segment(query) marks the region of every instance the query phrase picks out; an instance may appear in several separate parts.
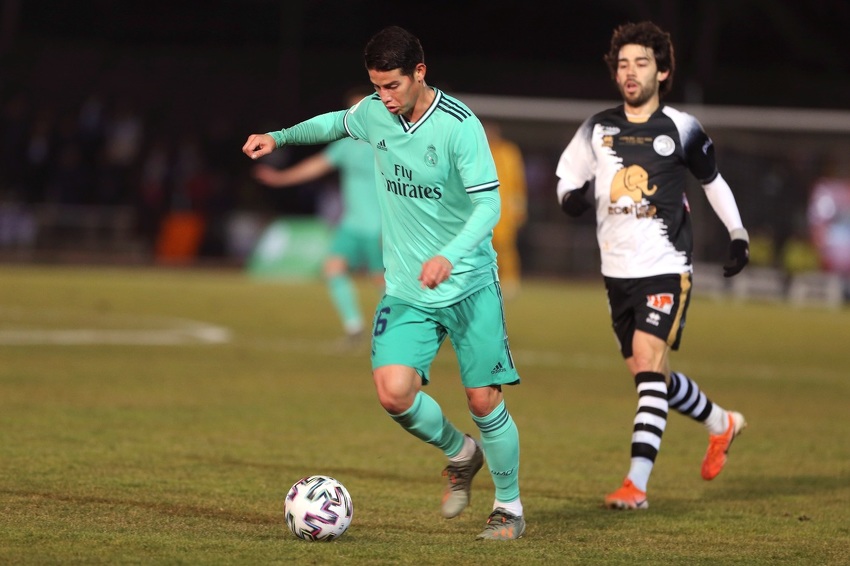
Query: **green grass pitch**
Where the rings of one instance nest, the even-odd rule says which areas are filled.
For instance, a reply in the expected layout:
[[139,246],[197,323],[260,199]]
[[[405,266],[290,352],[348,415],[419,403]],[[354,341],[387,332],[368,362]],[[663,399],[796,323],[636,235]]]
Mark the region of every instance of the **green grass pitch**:
[[[486,472],[476,477],[470,509],[448,521],[438,515],[445,461],[440,453],[403,432],[380,408],[371,382],[368,347],[346,351],[338,348],[339,328],[322,282],[259,281],[233,271],[2,266],[0,270],[0,564],[673,564],[847,564],[850,546],[850,312],[694,297],[681,351],[671,355],[674,368],[694,377],[713,400],[744,413],[751,425],[732,447],[726,470],[711,483],[701,480],[699,469],[708,438],[701,426],[672,413],[649,489],[649,511],[619,512],[602,509],[603,496],[618,486],[627,470],[631,423],[636,404],[633,385],[616,350],[601,282],[527,281],[520,296],[506,305],[509,335],[523,384],[505,389],[508,406],[520,430],[522,453],[520,480],[528,527],[525,538],[507,543],[475,541],[492,504],[493,486]],[[309,543],[292,537],[283,523],[283,498],[294,481],[311,474],[333,475],[347,486],[356,508],[350,531],[333,543]],[[477,435],[466,408],[453,353],[448,342],[435,362],[429,391],[459,428]],[[369,311],[378,299],[367,281],[357,283]]]

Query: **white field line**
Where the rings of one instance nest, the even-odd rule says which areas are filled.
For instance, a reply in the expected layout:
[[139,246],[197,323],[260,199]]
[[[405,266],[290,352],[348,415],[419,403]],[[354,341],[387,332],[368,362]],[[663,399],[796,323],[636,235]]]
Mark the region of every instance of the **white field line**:
[[[220,344],[234,342],[232,332],[227,328],[194,320],[147,315],[110,313],[105,315],[67,311],[56,309],[47,311],[16,307],[0,306],[0,346],[49,345],[119,345],[164,346],[199,344]],[[521,373],[524,367],[562,368],[566,371],[585,370],[626,371],[618,355],[590,355],[579,352],[560,352],[519,348],[511,351]],[[719,379],[731,372],[738,376],[742,371],[752,380],[794,379],[800,375],[801,368],[779,364],[743,364],[736,360],[727,364],[722,362],[692,362],[687,365],[689,371],[699,375],[712,375]],[[302,338],[281,340],[256,338],[239,344],[252,350],[287,352],[310,352],[319,355],[332,354],[358,358],[368,354],[368,349],[340,349],[338,341]],[[101,324],[107,322],[115,328],[34,328],[37,321],[51,321],[51,326],[56,327],[59,320],[76,319],[78,327],[80,318],[95,316]],[[830,380],[844,375],[824,367],[816,370]],[[132,328],[144,325],[144,329]]]
[[[219,344],[228,342],[232,339],[230,329],[202,322],[176,318],[135,315],[106,315],[107,321],[112,328],[34,328],[33,319],[55,319],[67,317],[67,312],[28,312],[18,308],[0,308],[0,346],[27,345],[126,345],[161,346],[195,344]],[[10,313],[16,315],[10,318],[19,321],[17,325],[13,322],[2,318]],[[98,315],[99,322],[104,323],[104,315]],[[132,328],[143,325],[144,329]],[[79,319],[79,313],[73,318]]]

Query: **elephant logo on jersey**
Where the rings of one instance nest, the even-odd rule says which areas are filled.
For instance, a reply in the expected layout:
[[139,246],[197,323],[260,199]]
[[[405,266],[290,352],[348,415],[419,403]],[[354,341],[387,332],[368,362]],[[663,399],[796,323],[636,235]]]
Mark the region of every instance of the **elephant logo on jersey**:
[[626,196],[636,203],[640,203],[644,196],[652,196],[657,190],[657,186],[648,187],[648,173],[640,165],[632,165],[619,170],[615,175],[612,181],[610,193],[612,203],[617,203],[622,197]]

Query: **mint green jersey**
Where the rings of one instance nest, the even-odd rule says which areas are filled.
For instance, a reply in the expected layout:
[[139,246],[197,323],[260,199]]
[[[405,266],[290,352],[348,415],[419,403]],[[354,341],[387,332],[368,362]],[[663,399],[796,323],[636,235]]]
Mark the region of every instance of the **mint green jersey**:
[[[389,112],[375,93],[349,109],[320,115],[283,130],[269,133],[278,146],[325,143],[348,136],[368,142],[372,149],[376,172],[375,179],[381,215],[386,294],[421,306],[436,307],[452,305],[497,280],[496,256],[491,243],[492,229],[498,220],[500,209],[497,173],[482,124],[466,105],[434,88],[435,98],[418,122],[412,123]],[[423,288],[418,279],[423,263],[437,255],[445,256],[454,265],[450,277],[433,289]]]
[[342,214],[339,225],[349,231],[364,234],[379,234],[381,229],[381,217],[375,185],[375,171],[373,151],[369,144],[349,138],[343,138],[328,145],[323,151],[324,157],[339,171]]
[[[491,245],[492,229],[498,219],[498,200],[494,215],[478,226],[468,226],[474,207],[471,194],[487,191],[498,196],[498,181],[495,166],[481,122],[463,103],[435,89],[436,96],[430,107],[415,124],[390,113],[376,94],[366,98],[347,112],[344,121],[347,132],[353,137],[367,141],[373,147],[378,174],[376,179],[383,220],[384,260],[386,271],[386,293],[415,304],[440,307],[453,304],[494,281],[496,277],[495,253]],[[451,277],[433,289],[423,289],[418,279],[423,262],[437,255],[444,255],[453,265]],[[470,242],[468,234],[461,234],[465,228],[476,233]]]

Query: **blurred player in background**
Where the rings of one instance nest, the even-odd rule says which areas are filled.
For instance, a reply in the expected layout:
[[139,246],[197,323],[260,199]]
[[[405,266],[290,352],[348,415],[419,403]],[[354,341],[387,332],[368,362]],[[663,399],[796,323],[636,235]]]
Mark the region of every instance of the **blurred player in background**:
[[578,216],[588,209],[595,210],[602,268],[614,330],[627,366],[635,381],[638,399],[631,444],[631,466],[622,486],[604,499],[607,508],[642,509],[649,507],[645,493],[671,407],[703,424],[709,432],[709,446],[702,464],[701,476],[709,481],[723,470],[731,443],[747,424],[743,416],[710,401],[695,382],[683,374],[669,371],[668,350],[679,348],[691,292],[692,272],[692,231],[685,191],[688,170],[700,181],[711,206],[730,233],[730,260],[723,266],[726,278],[738,274],[748,262],[748,240],[732,191],[717,169],[712,141],[694,117],[662,104],[660,98],[670,90],[675,67],[674,52],[669,35],[650,22],[622,25],[614,31],[605,60],[621,94],[623,105],[598,113],[584,122],[564,151],[557,166],[559,204],[568,215]]
[[501,216],[493,232],[492,244],[497,254],[500,284],[505,298],[513,298],[519,293],[521,284],[521,260],[517,245],[518,232],[527,220],[527,187],[524,161],[519,145],[503,137],[500,124],[486,119],[483,123],[499,178],[499,189],[501,200]]
[[[448,481],[441,511],[445,518],[457,517],[469,503],[472,480],[486,458],[495,487],[493,510],[479,539],[510,540],[523,536],[525,529],[519,486],[519,433],[504,401],[502,387],[520,382],[509,347],[491,234],[500,214],[499,182],[483,127],[464,103],[425,83],[424,53],[417,37],[394,25],[374,35],[365,46],[364,63],[376,92],[349,109],[320,115],[285,130],[249,136],[242,151],[254,160],[284,145],[325,143],[347,137],[364,140],[373,148],[382,221],[386,293],[375,313],[372,343],[373,378],[380,404],[399,425],[414,436],[440,449],[450,461],[443,472]],[[436,401],[422,390],[429,382],[431,365],[446,337],[450,338],[458,360],[469,411],[482,436],[480,443],[451,424]]]
[[[369,144],[350,138],[345,138],[330,143],[324,150],[309,157],[288,168],[279,170],[268,165],[257,164],[252,172],[255,179],[271,187],[288,187],[311,181],[339,170],[343,213],[333,235],[328,256],[324,262],[323,271],[333,303],[343,326],[349,344],[357,344],[364,336],[365,324],[351,272],[361,268],[366,270],[377,287],[383,291],[383,265],[381,249],[381,223],[376,190],[373,151]],[[351,107],[371,92],[367,87],[352,88],[346,95],[345,104]]]

